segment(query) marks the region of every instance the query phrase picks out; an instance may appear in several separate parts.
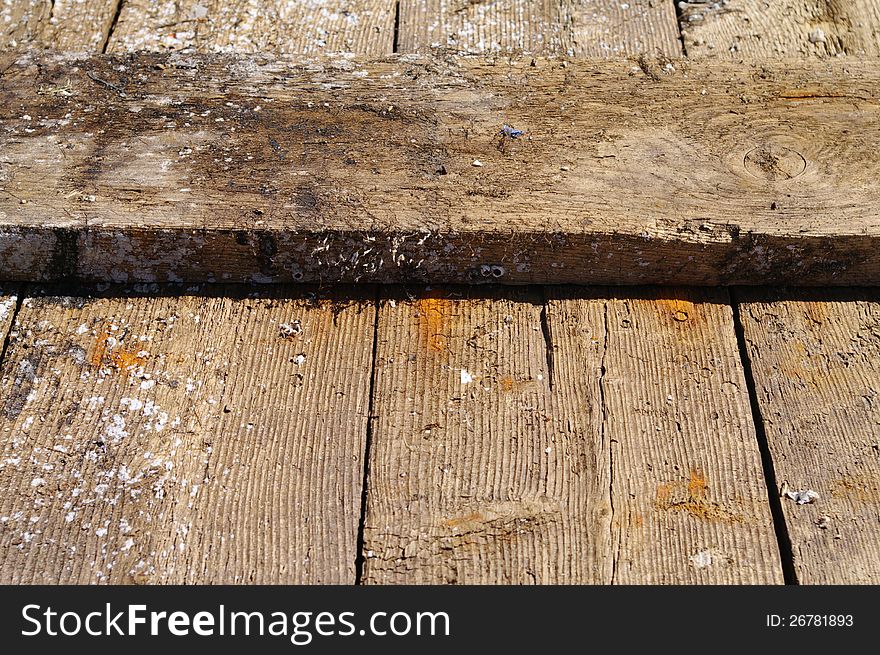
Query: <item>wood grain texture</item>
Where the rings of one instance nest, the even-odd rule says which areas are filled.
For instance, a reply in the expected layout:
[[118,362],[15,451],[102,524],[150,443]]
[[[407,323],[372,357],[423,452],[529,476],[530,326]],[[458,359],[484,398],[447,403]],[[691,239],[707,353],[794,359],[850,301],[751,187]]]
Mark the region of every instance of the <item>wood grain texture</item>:
[[756,290],[741,292],[741,319],[763,422],[779,485],[795,490],[815,490],[820,496],[814,504],[798,505],[784,496],[781,500],[793,551],[796,576],[802,584],[877,584],[880,580],[880,415],[880,305],[875,292],[818,290],[783,293]]
[[616,298],[582,289],[552,289],[542,323],[543,303],[531,289],[486,292],[439,290],[385,298],[380,308],[373,425],[364,538],[365,583],[778,583],[783,579],[729,306],[718,292],[655,293]]
[[[482,58],[422,59],[395,57],[367,64],[346,59],[315,62],[179,55],[146,55],[133,59],[21,59],[2,76],[0,242],[10,279],[71,277],[120,281],[476,281],[527,282],[852,284],[878,282],[880,154],[862,138],[880,128],[878,69],[872,62],[810,62],[763,65],[626,62],[491,61]],[[526,131],[516,139],[498,136],[504,123]]]
[[17,51],[49,48],[61,51],[86,52],[101,52],[108,38],[120,0],[3,0],[0,5],[0,50]]
[[247,53],[283,53],[312,55],[333,52],[348,52],[363,55],[379,55],[389,53],[393,50],[395,15],[395,3],[391,0],[292,0],[270,3],[254,0],[126,0],[107,52],[121,53],[145,50],[187,50]]
[[542,299],[532,290],[507,290],[481,294],[475,289],[388,293],[380,306],[372,439],[364,533],[364,583],[598,583],[610,580],[607,469],[597,442],[598,415],[588,410],[565,416],[556,411],[550,389],[547,354],[541,326]]
[[681,32],[688,57],[800,57],[852,55],[873,56],[880,54],[880,2],[875,0],[734,0],[693,0],[679,3],[681,7]]
[[603,460],[607,463],[611,506],[612,582],[618,584],[781,584],[782,568],[767,499],[767,492],[726,291],[659,289],[632,291],[597,292],[576,288],[550,288],[547,315],[552,353],[555,407],[554,417],[565,417],[585,411],[599,415]]
[[417,52],[439,47],[457,51],[484,53],[495,52],[521,52],[595,57],[616,56],[644,52],[680,55],[680,46],[673,3],[665,0],[636,0],[626,3],[608,0],[501,0],[488,2],[481,0],[401,0],[398,52]]
[[26,297],[0,375],[0,489],[0,581],[10,583],[354,583],[375,311],[363,291],[341,288],[331,297],[279,290],[260,296],[212,296],[208,289],[184,297]]

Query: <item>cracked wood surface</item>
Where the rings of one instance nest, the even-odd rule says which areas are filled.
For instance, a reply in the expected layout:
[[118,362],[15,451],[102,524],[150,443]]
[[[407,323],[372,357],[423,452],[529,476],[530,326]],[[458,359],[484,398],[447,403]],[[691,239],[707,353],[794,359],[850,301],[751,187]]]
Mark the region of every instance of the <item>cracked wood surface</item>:
[[401,0],[398,52],[426,51],[438,47],[457,51],[487,53],[492,52],[527,52],[537,54],[559,54],[578,57],[608,57],[643,52],[673,56],[681,54],[674,8],[671,0],[632,0],[626,3],[603,0],[502,0],[491,2],[479,0]]
[[368,288],[317,295],[305,289],[236,293],[224,298],[202,288],[195,296],[53,297],[27,295],[18,314],[0,374],[0,560],[0,581],[8,583],[354,583],[375,315],[374,295]]
[[880,365],[880,309],[876,292],[849,290],[814,290],[784,293],[744,290],[740,313],[757,396],[778,483],[796,491],[812,489],[820,495],[816,502],[800,506],[784,496],[781,501],[792,546],[794,566],[798,581],[804,584],[877,584],[880,580]]
[[[877,68],[872,62],[801,62],[775,65],[705,64],[618,61],[494,60],[476,58],[295,61],[195,55],[143,55],[130,59],[24,57],[2,74],[2,195],[0,199],[0,250],[8,261],[5,276],[26,281],[64,276],[113,281],[357,281],[650,283],[843,284],[876,282],[880,263],[876,201],[880,191],[880,158],[861,136],[878,130]],[[515,139],[498,136],[504,123],[526,131]]]
[[819,56],[858,55],[880,56],[880,2],[875,0],[723,0],[693,0],[681,3],[681,34],[688,57],[769,57],[777,56],[791,58]]
[[783,577],[726,293],[716,292],[646,293],[611,298],[585,289],[551,289],[546,308],[534,289],[485,293],[464,289],[396,293],[384,298],[380,306],[373,423],[364,529],[364,583],[779,583]]
[[120,0],[5,0],[0,6],[0,51],[20,52],[29,49],[52,49],[71,52],[102,52],[112,28]]
[[278,54],[289,53],[309,55],[336,52],[345,52],[363,55],[380,55],[392,52],[395,22],[395,2],[391,0],[347,0],[301,1],[269,3],[253,0],[125,0],[117,26],[108,45],[107,52],[120,53],[147,50],[185,50]]
[[754,584],[782,583],[782,573],[762,468],[726,291],[665,289],[595,292],[581,288],[551,288],[546,312],[554,365],[554,392],[560,418],[586,411],[600,414],[603,457],[609,468],[613,570],[612,582],[620,584],[669,584],[673,583]]

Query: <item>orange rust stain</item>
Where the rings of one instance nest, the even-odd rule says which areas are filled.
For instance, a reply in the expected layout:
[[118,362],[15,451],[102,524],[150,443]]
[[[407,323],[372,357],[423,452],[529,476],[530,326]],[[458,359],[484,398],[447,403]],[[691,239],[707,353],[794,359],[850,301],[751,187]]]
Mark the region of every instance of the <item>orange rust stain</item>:
[[442,298],[434,297],[428,297],[417,300],[417,305],[422,322],[423,327],[427,335],[428,348],[432,351],[439,352],[444,351],[447,346],[447,339],[442,333],[444,328],[445,318],[444,310],[446,303]]
[[115,349],[108,344],[113,336],[105,326],[96,336],[90,363],[97,368],[108,366],[122,372],[128,373],[145,364],[146,358],[133,351],[129,351],[123,348]]
[[443,526],[452,528],[483,521],[484,519],[483,515],[476,511],[472,512],[472,513],[462,517],[458,517],[447,519],[443,521]]
[[673,319],[678,322],[685,322],[696,316],[694,303],[685,300],[675,299],[660,299],[656,301],[659,307],[663,308],[670,313]]
[[688,481],[681,480],[674,482],[662,483],[657,486],[655,505],[657,509],[665,511],[682,511],[696,518],[707,520],[715,520],[730,523],[740,523],[744,521],[743,516],[728,509],[719,503],[708,499],[707,494],[709,489],[705,475],[696,470],[692,470]]
[[523,390],[535,386],[535,382],[531,379],[521,380],[509,375],[505,375],[495,379],[502,392],[511,392]]
[[690,474],[690,479],[688,485],[688,495],[692,498],[697,499],[706,497],[708,491],[708,487],[705,476],[696,470],[692,470]]
[[866,475],[857,476],[843,477],[834,481],[831,486],[831,495],[835,498],[844,498],[858,501],[864,503],[880,504],[880,480]]

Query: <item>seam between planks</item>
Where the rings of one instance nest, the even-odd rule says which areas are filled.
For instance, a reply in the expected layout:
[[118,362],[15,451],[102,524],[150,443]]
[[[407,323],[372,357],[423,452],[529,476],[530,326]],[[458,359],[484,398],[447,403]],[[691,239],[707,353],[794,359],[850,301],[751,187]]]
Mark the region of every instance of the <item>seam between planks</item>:
[[400,33],[401,11],[400,2],[399,0],[395,2],[394,11],[395,12],[394,19],[393,34],[392,45],[392,53],[396,53],[399,52],[399,37]]
[[101,53],[105,54],[115,31],[117,25],[126,0],[116,0],[113,18],[101,48]]
[[799,585],[794,565],[793,546],[782,509],[775,469],[757,393],[757,389],[740,314],[741,307],[735,287],[727,288],[730,299],[735,333],[748,394],[756,439],[759,450],[773,523],[783,571],[783,578],[786,585]]
[[677,0],[668,0],[672,3],[676,21],[676,32],[682,56],[686,57],[688,56],[687,49],[682,32],[683,9]]
[[546,286],[541,286],[542,302],[540,317],[541,328],[544,340],[545,348],[545,355],[548,374],[548,386],[551,393],[554,391],[554,354],[552,336],[549,324],[548,313],[548,295],[546,291]]
[[374,412],[376,389],[377,361],[380,302],[383,286],[376,285],[374,301],[374,331],[367,414],[367,419],[363,461],[363,470],[360,513],[356,543],[355,564],[355,585],[362,585],[365,560],[365,525],[368,500],[368,489],[370,469],[370,459],[373,434]]
[[[3,365],[10,342],[13,329],[23,303],[25,288],[26,287],[22,286],[17,289],[15,306],[14,307],[9,322],[9,327],[3,336],[2,342],[2,346],[0,346],[0,368]],[[15,291],[15,287],[11,290]]]

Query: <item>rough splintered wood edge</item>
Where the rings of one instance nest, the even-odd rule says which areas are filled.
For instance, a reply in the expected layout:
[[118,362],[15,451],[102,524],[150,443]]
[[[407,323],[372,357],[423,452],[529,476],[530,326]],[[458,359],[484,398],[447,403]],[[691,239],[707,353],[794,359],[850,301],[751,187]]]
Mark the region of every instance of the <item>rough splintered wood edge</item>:
[[[723,190],[701,181],[669,191],[652,206],[644,192],[634,206],[616,207],[615,197],[593,200],[588,215],[611,212],[592,227],[572,211],[583,198],[568,199],[563,186],[542,197],[518,226],[510,199],[473,198],[462,189],[442,190],[431,179],[421,188],[395,186],[395,177],[385,187],[400,190],[405,211],[434,224],[422,228],[410,217],[407,225],[372,223],[358,230],[358,209],[333,205],[341,217],[317,217],[324,225],[311,224],[298,214],[290,227],[259,227],[244,219],[207,227],[192,220],[150,225],[133,212],[130,219],[75,218],[62,207],[47,205],[45,218],[22,219],[18,202],[9,192],[0,201],[0,278],[15,281],[49,281],[63,279],[122,282],[342,282],[654,284],[715,285],[725,284],[868,285],[880,282],[880,237],[869,207],[827,196],[835,180],[821,178],[824,191],[810,206],[811,181],[798,182],[800,205],[772,220],[755,209],[772,191],[782,194],[791,187],[776,189],[771,175],[735,222],[729,218],[732,201],[748,187],[738,180]],[[828,111],[864,111],[869,126],[876,99],[866,89],[875,74],[869,62],[818,65],[800,61],[793,69],[755,66],[748,77],[770,95],[757,102],[784,102],[821,121]],[[522,112],[523,98],[510,88],[510,70],[525,76],[529,62],[462,57],[453,62],[391,56],[375,64],[377,73],[401,71],[416,65],[425,81],[379,84],[379,89],[411,93],[410,103],[440,118],[439,99],[427,84],[432,78],[483,92],[499,86],[493,105],[484,107],[494,123],[499,106]],[[641,58],[635,63],[560,62],[543,67],[530,84],[541,86],[546,75],[566,93],[570,78],[586,82],[598,76],[607,84],[614,70],[638,96],[632,107],[645,108],[703,84],[717,83],[706,98],[733,96],[726,79],[737,70],[718,61],[710,71],[678,63],[683,79]],[[70,59],[26,56],[4,68],[2,92],[17,109],[42,106],[24,86],[35,80],[16,81],[24,69],[54,70],[55,78],[79,63],[76,85],[108,106],[125,101],[107,80],[120,60],[106,57]],[[202,91],[213,92],[219,108],[231,83],[256,97],[277,92],[278,75],[293,89],[297,88],[285,59],[189,57],[212,71],[227,70],[229,79],[211,79]],[[645,171],[651,147],[667,157],[683,153],[677,144],[666,151],[655,143],[632,162],[617,165],[616,171],[633,175],[632,181],[611,187],[611,194],[626,195],[627,184],[665,189]],[[124,60],[141,75],[160,69],[183,84],[183,94],[200,89],[175,70],[180,56],[145,55]],[[435,205],[475,203],[471,219],[435,219],[419,203],[437,193]],[[547,144],[534,143],[523,161],[502,157],[496,174],[513,180]],[[819,142],[811,180],[832,170],[836,151]],[[350,59],[348,66],[330,65],[320,73],[325,84],[337,77],[352,86],[358,73]],[[697,220],[712,197],[723,195],[707,221]],[[471,113],[484,106],[469,97],[457,102]],[[269,84],[257,93],[246,68]],[[311,72],[301,62],[293,71],[309,83]],[[104,78],[88,80],[82,66],[95,68]],[[620,112],[619,96],[609,97],[610,110]],[[582,87],[569,98],[575,102],[591,91]],[[691,194],[690,204],[676,206],[677,198]],[[417,130],[431,115],[403,128]],[[413,155],[423,157],[424,144],[413,146]],[[663,111],[682,109],[678,100]],[[564,148],[547,138],[555,153]],[[557,120],[561,133],[572,128]],[[105,155],[95,152],[88,156],[98,161]],[[11,130],[12,113],[3,127]]]

